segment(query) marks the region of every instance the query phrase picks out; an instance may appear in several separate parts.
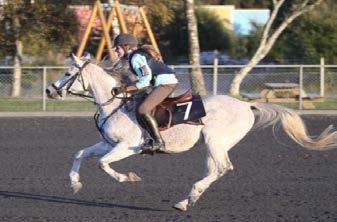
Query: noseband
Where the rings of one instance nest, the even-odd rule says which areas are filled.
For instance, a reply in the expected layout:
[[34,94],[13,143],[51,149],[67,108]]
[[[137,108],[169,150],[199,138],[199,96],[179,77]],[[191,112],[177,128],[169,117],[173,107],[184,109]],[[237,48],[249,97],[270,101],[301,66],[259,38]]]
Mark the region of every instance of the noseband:
[[[62,88],[66,85],[67,85],[66,92],[70,94],[75,95],[82,97],[88,97],[93,98],[90,96],[88,96],[84,94],[75,93],[70,90],[71,87],[74,83],[77,78],[80,77],[82,81],[80,81],[85,92],[87,90],[84,84],[82,73],[83,69],[90,63],[89,61],[85,61],[85,62],[82,66],[78,66],[76,63],[75,65],[79,70],[76,74],[63,83],[62,85],[58,87],[53,83],[51,85],[56,91],[58,95],[62,97]],[[72,75],[68,72],[64,74],[67,76],[69,76]]]

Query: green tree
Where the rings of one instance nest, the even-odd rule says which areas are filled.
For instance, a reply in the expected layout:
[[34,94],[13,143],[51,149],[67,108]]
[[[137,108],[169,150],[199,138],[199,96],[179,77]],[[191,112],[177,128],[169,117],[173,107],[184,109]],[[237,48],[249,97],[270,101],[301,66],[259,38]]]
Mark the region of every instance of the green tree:
[[[172,63],[183,60],[185,62],[187,61],[188,49],[188,33],[183,1],[175,0],[166,1],[162,0],[121,0],[120,3],[125,4],[130,4],[140,6],[145,6],[147,10],[147,14],[150,19],[150,22],[161,51],[165,60]],[[232,53],[232,46],[235,40],[232,31],[226,30],[221,21],[217,16],[205,10],[199,9],[197,5],[204,4],[204,1],[197,1],[196,6],[196,13],[198,25],[199,42],[201,51],[212,50],[217,49],[221,51],[225,51],[230,54]]]
[[227,30],[220,19],[216,15],[212,14],[209,10],[201,9],[196,10],[196,14],[198,21],[198,29],[201,52],[202,51],[218,50],[221,51],[226,52],[231,55],[233,54],[233,47],[235,40],[234,34],[231,30]]
[[[234,53],[234,47],[236,39],[232,31],[225,28],[221,20],[215,15],[204,9],[197,8],[196,12],[200,49],[202,51],[206,51],[217,50],[225,52],[231,55]],[[188,34],[186,22],[185,14],[181,5],[175,7],[174,13],[174,17],[168,25],[161,27],[162,34],[160,36],[159,43],[161,46],[163,54],[167,56],[168,61],[172,63],[179,61],[184,61],[185,63],[187,59],[184,55],[188,55],[188,49],[187,45],[188,39]]]
[[335,47],[337,44],[337,17],[336,13],[337,7],[333,1],[329,1],[319,7],[317,11],[314,11],[304,16],[302,20],[295,21],[291,28],[285,33],[281,39],[287,51],[283,56],[296,62],[317,63],[321,57],[325,58],[326,63],[333,64],[337,63],[337,48]]
[[[254,66],[260,62],[269,52],[273,46],[276,41],[284,30],[297,18],[301,15],[309,11],[311,11],[317,6],[321,4],[324,0],[301,0],[291,2],[283,0],[273,0],[274,6],[271,15],[266,24],[263,30],[262,36],[258,47],[255,53],[248,63],[235,76],[232,82],[230,89],[230,94],[234,96],[238,96],[241,83],[244,78]],[[288,10],[284,13],[279,10],[283,7],[285,2]],[[281,14],[278,13],[281,12]]]
[[193,64],[192,71],[190,74],[190,78],[192,87],[192,89],[195,93],[199,93],[201,95],[206,95],[205,85],[200,66],[200,50],[198,30],[198,24],[195,13],[195,7],[194,0],[184,0],[185,6],[185,10],[187,25],[188,36],[189,54],[189,62],[192,66]]
[[40,61],[39,57],[47,60],[48,54],[52,57],[54,57],[56,52],[64,54],[69,53],[71,48],[75,44],[76,29],[76,22],[71,10],[67,6],[67,1],[36,0],[33,4],[29,1],[17,0],[13,0],[4,5],[2,19],[0,19],[0,28],[5,31],[0,32],[0,55],[10,55],[14,56],[17,50],[15,45],[15,41],[21,41],[23,45],[23,54],[29,56],[34,56],[34,60],[35,64],[52,64],[54,58],[50,58],[46,61]]
[[221,5],[235,5],[236,8],[265,8],[270,6],[270,0],[199,0],[198,3],[202,4]]
[[13,79],[12,96],[16,97],[20,95],[21,81],[21,67],[23,60],[23,55],[26,55],[35,58],[35,64],[39,62],[37,58],[43,58],[43,64],[47,64],[47,59],[50,55],[50,60],[54,63],[55,57],[53,51],[58,51],[64,53],[64,49],[69,50],[73,42],[71,41],[76,32],[76,26],[72,15],[67,8],[67,3],[60,1],[56,2],[49,0],[40,0],[35,2],[20,0],[13,0],[2,6],[2,16],[0,19],[0,28],[3,32],[0,32],[0,55],[11,55],[14,59],[14,70]]
[[[259,45],[260,39],[264,28],[255,24],[255,29],[247,36],[238,36],[234,44],[234,53],[233,57],[236,59],[246,59],[252,57],[256,51]],[[292,55],[289,54],[289,51],[290,47],[288,43],[284,38],[280,37],[280,38],[275,44],[271,50],[262,61],[263,62],[267,62],[267,63],[271,62],[276,63],[285,63],[287,58]]]

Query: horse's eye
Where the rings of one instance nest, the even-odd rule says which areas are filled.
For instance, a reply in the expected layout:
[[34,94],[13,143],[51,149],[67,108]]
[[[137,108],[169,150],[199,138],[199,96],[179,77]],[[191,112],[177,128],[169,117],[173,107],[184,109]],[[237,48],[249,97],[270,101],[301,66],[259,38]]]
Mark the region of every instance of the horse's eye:
[[70,76],[71,75],[68,71],[66,74],[65,72],[65,76]]

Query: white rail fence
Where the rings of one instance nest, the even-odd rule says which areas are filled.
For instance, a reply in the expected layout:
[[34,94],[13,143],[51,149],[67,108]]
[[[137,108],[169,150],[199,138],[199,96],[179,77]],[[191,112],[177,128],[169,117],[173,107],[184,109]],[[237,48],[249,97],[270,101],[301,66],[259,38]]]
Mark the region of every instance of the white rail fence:
[[[269,83],[282,85],[287,84],[296,84],[299,88],[299,92],[304,92],[309,95],[315,95],[324,99],[324,102],[321,102],[314,108],[319,109],[337,109],[337,65],[257,65],[253,69],[246,77],[241,84],[240,91],[240,95],[260,95],[261,93]],[[45,92],[46,86],[60,77],[68,67],[56,66],[22,67],[21,85],[20,96],[15,98],[11,97],[11,93],[13,81],[13,73],[14,67],[10,66],[0,66],[0,111],[26,111],[25,106],[29,107],[29,102],[36,102],[35,107],[29,109],[34,110],[57,110],[57,105],[46,97]],[[208,95],[229,94],[230,85],[235,75],[244,65],[217,65],[216,63],[213,65],[201,65],[206,89]],[[191,88],[190,81],[190,73],[193,66],[187,65],[172,65],[180,81],[180,85],[177,91],[185,91]],[[300,94],[294,103],[294,108],[303,109],[302,99],[307,95]],[[74,107],[69,106],[63,109],[79,109],[84,108],[77,103],[82,101],[82,99],[76,98],[71,98],[70,101],[78,101]],[[255,99],[246,96],[249,101]],[[15,106],[21,107],[15,110]]]

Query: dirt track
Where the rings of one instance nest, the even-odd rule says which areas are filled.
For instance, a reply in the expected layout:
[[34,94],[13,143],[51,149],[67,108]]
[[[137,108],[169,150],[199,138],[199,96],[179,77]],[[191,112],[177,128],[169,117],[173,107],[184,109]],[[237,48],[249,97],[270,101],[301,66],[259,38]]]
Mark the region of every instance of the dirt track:
[[[116,183],[97,167],[97,157],[84,161],[81,170],[81,177],[84,187],[77,195],[73,196],[68,187],[68,175],[74,154],[78,150],[98,141],[99,136],[91,119],[82,117],[70,118],[42,117],[44,118],[0,118],[0,221],[101,221],[251,221],[270,222],[274,221],[333,222],[337,221],[337,182],[336,178],[337,160],[337,150],[320,152],[308,151],[294,144],[281,132],[277,138],[288,146],[284,146],[274,141],[270,128],[250,134],[229,153],[236,170],[227,174],[207,190],[196,205],[185,212],[177,211],[170,207],[185,197],[190,190],[192,184],[203,176],[205,163],[205,148],[199,144],[192,151],[175,155],[137,156],[112,164],[113,168],[121,172],[135,171],[144,180],[136,183]],[[305,119],[311,134],[317,134],[330,124],[337,125],[337,117],[307,117]]]

